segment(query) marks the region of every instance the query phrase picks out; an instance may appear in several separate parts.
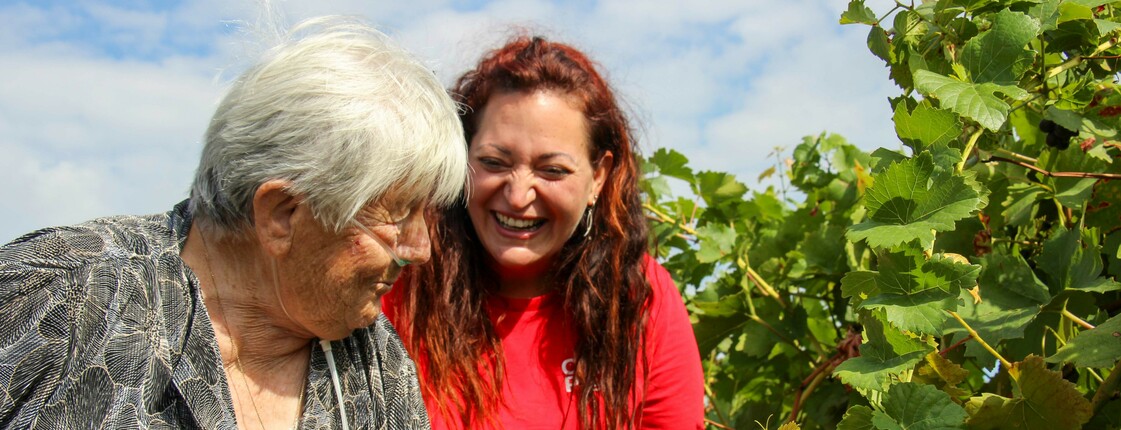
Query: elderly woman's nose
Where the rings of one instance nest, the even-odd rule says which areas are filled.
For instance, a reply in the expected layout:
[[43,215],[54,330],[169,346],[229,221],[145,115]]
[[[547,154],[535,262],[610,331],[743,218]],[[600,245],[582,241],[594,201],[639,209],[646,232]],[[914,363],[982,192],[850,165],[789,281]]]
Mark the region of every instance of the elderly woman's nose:
[[535,179],[532,175],[515,173],[510,175],[506,182],[504,191],[505,197],[509,204],[515,209],[521,209],[526,207],[536,199]]
[[425,219],[423,215],[417,214],[416,218],[403,225],[399,233],[397,252],[399,257],[413,263],[422,263],[426,262],[430,259],[431,251],[431,245],[428,228]]

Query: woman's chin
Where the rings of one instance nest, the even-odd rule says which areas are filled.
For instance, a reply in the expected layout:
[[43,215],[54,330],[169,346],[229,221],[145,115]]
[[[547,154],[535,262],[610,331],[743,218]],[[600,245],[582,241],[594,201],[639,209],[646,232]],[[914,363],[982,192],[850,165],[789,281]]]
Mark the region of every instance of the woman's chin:
[[496,256],[492,255],[496,268],[503,277],[519,277],[536,276],[549,268],[552,262],[550,257],[522,250],[511,250]]
[[374,324],[381,312],[380,302],[376,301],[374,303],[366,306],[360,311],[346,321],[347,327],[340,328],[345,331],[342,337],[350,336],[348,335],[355,330],[356,330],[368,327]]

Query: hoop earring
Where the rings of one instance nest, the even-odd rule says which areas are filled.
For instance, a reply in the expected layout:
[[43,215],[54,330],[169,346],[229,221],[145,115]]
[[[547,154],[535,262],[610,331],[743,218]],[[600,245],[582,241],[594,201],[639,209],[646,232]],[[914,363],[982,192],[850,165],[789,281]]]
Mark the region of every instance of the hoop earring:
[[595,206],[594,202],[592,205],[588,207],[585,213],[584,220],[586,227],[583,237],[588,238],[593,228],[593,219],[592,221]]

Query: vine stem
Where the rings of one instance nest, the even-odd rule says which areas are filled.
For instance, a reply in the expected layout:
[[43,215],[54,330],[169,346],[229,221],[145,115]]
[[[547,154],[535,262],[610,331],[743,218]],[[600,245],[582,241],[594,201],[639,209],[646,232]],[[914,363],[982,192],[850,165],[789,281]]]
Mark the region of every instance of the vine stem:
[[1110,373],[1098,388],[1093,397],[1091,403],[1093,413],[1097,413],[1100,408],[1106,404],[1116,390],[1121,379],[1121,360],[1112,369]]
[[[1060,334],[1050,327],[1046,327],[1046,330],[1051,333],[1052,336],[1054,336],[1059,348],[1066,347],[1067,343],[1061,336]],[[1096,373],[1092,368],[1086,368],[1085,370],[1096,380],[1100,383],[1099,384],[1103,382],[1103,378]]]
[[801,383],[795,392],[794,402],[788,422],[795,422],[801,407],[807,401],[809,396],[838,365],[848,359],[859,355],[858,350],[861,339],[860,334],[854,331],[850,327],[847,334],[837,345],[837,353],[821,362],[813,370]]
[[[824,379],[827,372],[821,371],[822,367],[817,368],[819,369],[815,369],[816,375],[813,375],[813,379],[809,383],[804,390],[800,386],[799,390],[800,392],[796,394],[795,401],[789,418],[787,422],[796,422],[796,419],[801,407],[816,388]],[[823,366],[831,363],[823,363]]]
[[[711,400],[710,403],[713,409],[716,413],[720,420],[726,423],[728,420],[720,409],[717,404],[716,397],[713,393],[709,383],[708,384],[707,377],[709,375],[706,375],[706,380],[704,386],[705,392],[707,397]],[[716,358],[716,350],[714,349],[710,354],[709,362],[715,362]],[[711,421],[706,418],[706,422],[711,422]]]
[[1034,165],[1020,161],[997,156],[991,156],[984,162],[991,162],[996,161],[1014,164],[1034,171],[1049,177],[1093,178],[1102,179],[1121,179],[1121,174],[1101,173],[1075,172],[1053,172],[1042,169]]
[[1010,362],[1001,355],[981,337],[979,335],[959,314],[953,311],[946,311],[951,315],[968,331],[970,335],[982,345],[985,349],[996,357],[1006,369],[1012,369],[1012,363]]
[[676,219],[660,211],[652,205],[648,203],[643,203],[643,208],[657,216],[656,219],[662,222],[671,223],[679,227],[686,232],[692,235],[696,236],[696,232],[694,229],[683,223],[679,223]]
[[893,13],[900,8],[905,7],[897,1],[896,2],[896,6],[895,6],[881,17],[877,19],[876,24],[879,25],[882,21],[888,17]]
[[1088,330],[1094,329],[1095,327],[1072,313],[1068,310],[1064,308],[1061,313],[1073,322],[1079,325]]
[[1056,212],[1059,219],[1060,224],[1069,228],[1070,228],[1068,221],[1069,221],[1069,217],[1065,216],[1064,207],[1062,203],[1056,198],[1053,199],[1053,201],[1057,208]]
[[1040,242],[1024,240],[1020,240],[1004,238],[993,238],[992,241],[994,243],[1007,243],[1031,247],[1037,247],[1042,246]]
[[[803,350],[793,340],[785,336],[770,324],[757,315],[752,314],[747,317],[752,321],[761,325],[785,343],[789,344],[793,346],[799,350]],[[808,357],[812,360],[813,357]]]
[[[1050,331],[1051,336],[1055,336],[1055,342],[1058,343],[1058,347],[1062,348],[1062,347],[1066,346],[1066,340],[1063,339],[1054,328],[1047,327],[1047,331]],[[1103,383],[1102,378],[1097,372],[1094,372],[1093,368],[1086,367],[1086,372],[1090,372],[1090,376],[1093,376],[1099,384]]]
[[958,173],[962,172],[968,159],[972,153],[976,143],[984,130],[984,127],[979,127],[970,137],[963,152],[962,158],[954,170]]
[[809,353],[804,347],[798,345],[796,341],[785,336],[772,325],[756,315],[748,315],[749,320],[759,324],[769,331],[785,343],[790,345],[795,348],[795,350],[804,355],[811,363],[816,361],[816,358]]
[[744,268],[749,277],[760,289],[765,295],[774,298],[781,306],[786,307],[786,303],[773,287],[768,283],[756,272],[753,269],[750,265],[745,264]]
[[718,423],[707,418],[705,418],[705,422],[707,425],[711,425],[715,427],[723,429],[734,430],[732,427],[729,427],[725,425]]
[[1019,160],[1031,163],[1037,163],[1038,159],[1030,157],[1002,148],[997,148],[993,151],[999,153],[1006,155],[1010,157],[1019,159]]
[[939,350],[939,354],[944,357],[949,352],[957,348],[973,338],[973,336],[969,335],[950,346],[940,351]]
[[1053,78],[1064,71],[1077,66],[1085,59],[1094,57],[1098,54],[1113,47],[1116,42],[1112,40],[1110,40],[1098,46],[1090,55],[1084,56],[1076,56],[1071,58],[1052,69],[1047,74],[1047,79]]

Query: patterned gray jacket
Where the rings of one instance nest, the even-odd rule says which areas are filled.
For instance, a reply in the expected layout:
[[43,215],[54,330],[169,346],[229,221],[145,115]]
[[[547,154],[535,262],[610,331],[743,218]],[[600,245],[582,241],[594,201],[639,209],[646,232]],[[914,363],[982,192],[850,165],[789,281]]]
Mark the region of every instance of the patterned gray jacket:
[[[192,221],[184,201],[165,214],[102,218],[74,226],[45,229],[20,237],[0,249],[0,428],[86,429],[91,428],[183,428],[236,429],[232,402],[212,325],[202,301],[198,280],[179,255]],[[351,429],[397,429],[430,428],[418,386],[415,367],[404,351],[400,338],[383,315],[373,324],[332,345]],[[340,428],[340,418],[325,356],[317,343],[313,347],[300,429]]]

